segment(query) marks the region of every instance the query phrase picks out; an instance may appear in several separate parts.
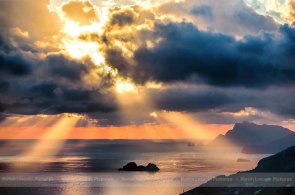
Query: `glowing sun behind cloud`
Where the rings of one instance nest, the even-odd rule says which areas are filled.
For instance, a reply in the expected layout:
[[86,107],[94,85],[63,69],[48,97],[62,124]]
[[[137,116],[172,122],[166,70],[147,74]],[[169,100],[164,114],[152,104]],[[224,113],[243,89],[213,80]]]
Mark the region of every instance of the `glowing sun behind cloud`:
[[[118,70],[114,68],[107,64],[104,56],[102,51],[101,41],[104,31],[105,26],[109,19],[108,14],[109,11],[107,7],[103,8],[98,8],[89,1],[83,1],[72,0],[67,2],[63,3],[57,7],[57,11],[64,24],[62,31],[64,34],[62,41],[62,47],[68,55],[72,58],[80,60],[84,58],[90,58],[93,63],[100,69],[101,74],[110,75],[114,81],[114,92],[122,94],[122,93],[137,92],[137,88],[131,79],[127,79],[123,78],[119,75]],[[81,38],[88,35],[92,35],[96,38],[94,40],[90,38],[90,40],[85,39]]]
[[138,89],[137,88],[130,80],[118,79],[116,82],[115,86],[116,88],[116,92],[119,93],[136,93],[134,94],[138,93]]

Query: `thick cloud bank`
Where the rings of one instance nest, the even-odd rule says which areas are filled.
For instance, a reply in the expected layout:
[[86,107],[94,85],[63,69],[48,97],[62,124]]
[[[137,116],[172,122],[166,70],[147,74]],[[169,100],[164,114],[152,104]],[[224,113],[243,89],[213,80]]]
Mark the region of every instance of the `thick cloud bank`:
[[[235,116],[230,114],[246,110],[242,114],[249,112],[257,116],[272,113],[278,117],[295,118],[294,100],[295,66],[295,26],[291,24],[279,24],[269,15],[261,15],[242,1],[214,1],[209,0],[179,1],[167,1],[156,6],[141,6],[137,5],[116,7],[109,6],[107,19],[98,14],[103,13],[94,2],[73,0],[62,4],[59,10],[61,14],[51,13],[46,9],[47,1],[41,1],[33,5],[32,1],[26,4],[21,0],[19,5],[12,1],[1,1],[0,28],[0,111],[9,114],[27,114],[85,113],[94,118],[106,117],[117,120],[119,106],[114,89],[117,78],[127,78],[145,91],[156,110],[163,110],[196,113],[198,117],[211,122],[231,122]],[[71,45],[69,49],[82,48],[73,54],[78,55],[94,45],[99,47],[99,55],[95,55],[95,48],[89,54],[80,58],[69,54],[65,44]],[[60,26],[65,21],[77,28],[66,35]],[[28,13],[41,9],[43,9],[40,21]],[[73,40],[69,39],[76,31],[84,31]],[[101,71],[107,67],[115,70],[116,76],[112,75],[111,71]],[[99,61],[105,61],[107,66],[94,62],[93,55]],[[158,83],[161,87],[147,87],[151,83]],[[144,118],[145,113],[137,113],[139,118]],[[18,17],[8,17],[10,12]],[[290,8],[295,6],[290,2]],[[59,17],[64,17],[62,22]],[[76,45],[74,41],[80,41]],[[290,17],[293,13],[291,8]]]

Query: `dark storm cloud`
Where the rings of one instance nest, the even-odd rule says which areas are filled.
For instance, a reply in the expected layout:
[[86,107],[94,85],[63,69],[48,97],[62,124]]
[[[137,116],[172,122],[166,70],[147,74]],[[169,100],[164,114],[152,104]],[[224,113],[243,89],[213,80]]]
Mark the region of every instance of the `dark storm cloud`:
[[65,78],[72,81],[77,81],[82,79],[80,78],[91,70],[91,63],[83,63],[75,60],[71,60],[66,57],[66,56],[60,54],[58,55],[48,55],[47,60],[48,72],[52,75],[56,77]]
[[16,75],[25,75],[29,74],[32,70],[32,64],[22,56],[21,55],[16,53],[8,54],[4,53],[0,51],[0,74],[3,73],[11,74]]
[[291,105],[295,104],[294,96],[295,94],[295,90],[278,87],[272,87],[262,90],[258,89],[232,88],[219,88],[206,85],[189,85],[189,86],[181,84],[177,86],[173,85],[167,88],[159,89],[153,89],[149,91],[150,96],[154,103],[156,109],[160,110],[185,112],[193,115],[201,121],[207,123],[217,123],[228,124],[246,120],[249,121],[257,121],[265,123],[270,122],[280,122],[295,117],[295,110]]
[[[240,119],[238,120],[246,119],[244,120],[260,119],[263,117],[270,120],[276,119],[277,121],[295,117],[295,108],[289,105],[295,105],[295,89],[292,87],[270,87],[262,90],[260,89],[247,89],[242,87],[228,88],[218,88],[206,85],[201,87],[198,85],[189,87],[181,85],[157,90],[159,89],[150,90],[149,93],[158,110],[178,111],[183,111],[197,114],[205,121],[215,123],[231,123],[235,120]],[[233,113],[238,113],[246,108],[251,108],[256,109],[260,112],[264,112],[264,115],[259,115],[262,113],[249,113],[249,115],[239,116],[234,116]],[[231,113],[233,114],[225,114],[223,113]]]
[[9,101],[2,101],[6,108],[5,112],[9,113],[24,114],[54,114],[70,112],[77,113],[107,112],[111,112],[117,109],[115,101],[111,94],[100,92],[104,89],[88,89],[82,86],[69,86],[68,84],[64,84],[56,79],[56,82],[51,81],[51,82],[42,81],[42,79],[35,80],[26,80],[22,82],[19,80],[15,79],[16,81],[10,83],[9,89],[0,97]]
[[111,112],[117,109],[112,99],[111,95],[102,93],[96,90],[85,89],[81,87],[70,88],[72,87],[56,82],[45,82],[38,84],[33,84],[26,89],[24,86],[19,94],[24,96],[13,96],[17,99],[11,103],[7,103],[6,107],[8,112],[22,114],[36,114],[41,113],[45,114],[72,113],[81,113],[104,112]]
[[[0,95],[1,106],[5,107],[5,113],[24,114],[38,114],[42,113],[49,114],[55,114],[69,112],[81,113],[104,112],[112,112],[117,109],[116,103],[111,93],[105,91],[113,83],[108,75],[100,75],[98,68],[89,59],[77,60],[72,59],[63,54],[50,54],[45,57],[40,57],[38,52],[25,51],[23,47],[14,47],[13,36],[9,30],[1,33],[0,70],[0,87],[1,97]],[[93,73],[97,74],[105,82],[102,84],[97,83],[95,87],[88,86],[83,79],[86,76]],[[1,114],[2,119],[5,116]],[[2,109],[0,112],[4,112]]]
[[[99,87],[91,87],[84,83],[83,77],[91,71],[95,71],[94,65],[89,62],[78,62],[74,60],[67,59],[66,56],[58,55],[51,55],[43,61],[39,62],[39,67],[31,74],[27,80],[21,81],[17,79],[10,83],[10,94],[13,95],[14,102],[8,104],[7,111],[14,113],[29,114],[45,113],[49,114],[53,114],[69,112],[80,113],[105,112],[111,112],[118,109],[112,94],[106,90],[109,84],[99,85]],[[106,76],[103,80],[110,80]],[[49,74],[45,77],[44,77],[45,74]],[[21,88],[16,89],[17,86]]]
[[1,51],[6,52],[8,52],[15,49],[12,45],[8,42],[7,37],[6,37],[2,34],[0,34],[0,47]]
[[[1,100],[0,103],[0,124],[3,120],[4,122],[5,116],[3,113],[5,110],[5,105],[1,103]],[[0,91],[1,93],[1,89],[0,87]]]
[[[149,14],[142,14],[142,10],[134,9],[114,9],[112,15],[120,17],[126,13],[131,16],[138,16],[129,23],[122,19],[124,25],[134,28],[134,32],[125,33],[124,29],[120,29],[114,28],[115,34],[112,38],[112,28],[107,28],[105,36],[106,44],[105,54],[107,62],[126,76],[131,76],[136,82],[141,83],[148,81],[171,82],[193,80],[198,83],[206,83],[211,85],[231,87],[231,86],[258,87],[264,87],[278,84],[291,83],[294,81],[293,76],[295,70],[290,64],[289,58],[287,64],[282,65],[281,61],[285,54],[280,53],[281,48],[278,48],[282,41],[277,39],[273,33],[261,32],[261,35],[252,35],[244,36],[241,40],[237,40],[234,36],[223,33],[219,33],[208,31],[201,31],[194,24],[185,22],[179,23],[157,20],[153,17],[154,26],[150,31],[146,30],[138,30],[133,26],[145,24],[150,24],[151,20],[145,16]],[[231,23],[237,28],[243,26],[247,29],[251,28],[251,32],[274,30],[278,27],[271,17],[259,15],[240,0],[239,3],[228,4],[222,5],[225,7],[238,9],[230,9],[226,19],[216,23],[225,24]],[[201,0],[199,5],[189,11],[194,15],[215,18],[215,13],[219,19],[224,11],[220,10],[215,2],[211,1],[204,5]],[[127,58],[124,52],[127,49],[117,47],[112,45],[112,40],[116,40],[126,44],[138,44],[139,49],[135,50],[131,58]],[[153,42],[153,47],[147,44],[148,41]],[[276,56],[274,61],[270,60],[270,56]],[[111,20],[109,26],[113,26]],[[150,15],[154,14],[151,10]],[[231,10],[235,10],[234,14]],[[232,21],[226,20],[230,18]]]
[[[148,31],[136,32],[129,36],[143,36],[143,41],[150,41],[155,44],[149,47],[144,43],[136,50],[131,58],[125,57],[122,50],[118,47],[114,49],[110,44],[106,52],[106,60],[126,76],[131,76],[137,83],[144,83],[148,81],[156,81],[161,82],[165,85],[172,86],[178,83],[190,83],[197,86],[207,86],[202,90],[191,87],[167,88],[148,91],[157,109],[161,110],[195,112],[207,118],[211,122],[225,123],[236,121],[238,116],[222,114],[239,112],[247,107],[257,109],[263,113],[273,113],[278,116],[287,117],[295,117],[295,110],[288,106],[294,104],[293,98],[295,94],[291,87],[295,82],[294,52],[295,48],[295,28],[291,25],[284,25],[276,32],[262,32],[258,35],[247,35],[239,38],[223,33],[199,30],[195,25],[185,22],[178,23],[157,21],[154,27]],[[259,15],[251,18],[248,13],[240,12],[240,16],[252,20],[256,27],[260,25],[271,26],[274,20]],[[245,117],[248,120],[265,118],[257,114]],[[267,20],[273,21],[267,24]]]
[[207,110],[220,107],[225,105],[234,103],[234,98],[224,93],[212,90],[198,90],[190,89],[190,90],[178,88],[171,89],[158,91],[154,91],[153,96],[152,94],[153,99],[156,103],[157,108],[164,110],[179,111],[189,111],[191,112],[196,111],[198,112]]
[[157,109],[171,111],[201,112],[205,112],[207,111],[214,110],[217,112],[237,112],[246,107],[251,107],[256,106],[256,101],[257,100],[256,93],[260,91],[249,89],[249,90],[238,88],[220,88],[206,85],[182,84],[176,84],[160,89],[150,89],[148,92],[154,103]]
[[[294,43],[293,37],[294,28],[286,25],[281,28],[282,39],[277,39],[271,34],[264,34],[260,36],[247,36],[240,40],[236,40],[234,37],[219,33],[207,32],[198,30],[195,26],[189,23],[179,23],[157,24],[153,32],[154,39],[161,39],[163,40],[152,48],[142,47],[135,51],[134,58],[136,66],[132,75],[135,81],[142,82],[153,80],[163,82],[168,82],[192,80],[196,80],[196,82],[207,83],[211,85],[231,87],[229,86],[260,87],[264,87],[272,85],[288,85],[294,83],[295,79],[295,68],[292,62],[292,55],[286,56],[286,52],[292,54],[292,50]],[[110,61],[121,61],[121,55],[106,56]],[[124,63],[122,67],[116,67],[123,72],[127,69]]]
[[[293,26],[285,25],[281,27],[277,37],[274,33],[262,32],[258,35],[245,36],[239,39],[222,31],[201,31],[193,24],[185,22],[174,22],[157,20],[155,14],[135,6],[129,9],[115,9],[110,15],[110,20],[106,29],[111,31],[101,37],[96,34],[87,34],[79,36],[81,40],[102,42],[106,60],[110,65],[119,70],[119,76],[131,76],[134,81],[141,84],[150,81],[162,82],[163,86],[172,86],[176,83],[206,86],[204,88],[184,87],[174,87],[155,90],[149,90],[150,97],[157,110],[196,112],[212,122],[217,121],[219,114],[225,112],[237,112],[246,107],[252,107],[263,110],[267,110],[282,115],[295,117],[295,111],[291,105],[295,105],[294,97],[295,91],[290,89],[294,83],[295,79],[294,55],[295,51],[295,31]],[[120,115],[114,94],[110,92],[109,88],[112,84],[111,78],[99,74],[96,66],[86,59],[76,60],[70,58],[64,54],[51,54],[46,56],[36,48],[30,48],[26,41],[11,41],[13,36],[7,31],[7,35],[0,36],[0,102],[0,112],[23,114],[36,114],[40,113],[53,114],[68,112],[85,113],[102,121],[100,124],[111,125],[122,125],[130,122],[124,121]],[[235,18],[231,12],[230,19],[223,23],[218,20],[225,30],[233,30],[226,25],[233,21],[230,25],[239,28],[236,33],[248,28],[252,32],[258,32],[262,30],[274,30],[276,26],[271,18],[261,16],[250,10],[243,8],[235,11]],[[216,6],[200,5],[190,10],[190,14],[212,20],[220,19],[221,14],[216,12]],[[141,109],[135,108],[139,111],[129,114],[135,124],[146,121],[149,114]],[[83,78],[92,73],[106,82],[106,86],[96,83],[89,78],[95,85],[89,87]],[[123,42],[122,47],[126,45],[139,46],[130,48],[131,55],[126,55],[122,48],[111,45],[117,41]],[[87,24],[94,15],[89,7],[90,15],[86,14],[82,22]],[[150,28],[139,30],[136,25],[147,24]],[[233,121],[233,118],[223,117],[223,121]],[[70,11],[71,17],[76,17],[78,13]],[[129,26],[134,27],[125,31]],[[152,46],[146,42],[153,42]],[[81,11],[78,5],[76,8]]]
[[9,83],[5,81],[4,82],[1,78],[0,81],[0,92],[4,92],[8,89],[9,85]]
[[5,109],[5,105],[0,102],[0,113],[4,111]]
[[123,72],[128,73],[126,72],[130,71],[130,65],[125,57],[123,56],[121,51],[117,49],[108,49],[106,52],[106,61],[107,61],[114,66],[113,67],[118,69],[122,71]]
[[0,123],[5,120],[5,115],[0,112]]
[[35,63],[31,60],[26,58],[26,57],[21,51],[33,50],[28,44],[28,43],[24,38],[14,35],[11,31],[11,29],[5,29],[0,26],[0,31],[1,29],[0,36],[0,75],[6,74],[19,75],[25,75],[30,74],[33,68],[34,64]]

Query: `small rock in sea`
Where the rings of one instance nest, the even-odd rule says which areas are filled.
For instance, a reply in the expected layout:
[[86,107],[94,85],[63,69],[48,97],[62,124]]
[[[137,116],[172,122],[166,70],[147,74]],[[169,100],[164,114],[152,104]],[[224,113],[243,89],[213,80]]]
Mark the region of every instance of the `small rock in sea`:
[[134,162],[130,162],[124,166],[122,167],[124,168],[120,168],[117,170],[122,171],[141,171],[152,172],[156,172],[160,170],[155,164],[151,163],[150,162],[147,166],[139,165],[139,166]]
[[122,170],[127,171],[135,171],[138,167],[136,163],[134,162],[130,162],[124,166],[122,166],[124,167],[119,169],[121,172]]
[[151,163],[150,163],[145,167],[146,169],[146,171],[151,172],[156,172],[160,170],[155,164]]

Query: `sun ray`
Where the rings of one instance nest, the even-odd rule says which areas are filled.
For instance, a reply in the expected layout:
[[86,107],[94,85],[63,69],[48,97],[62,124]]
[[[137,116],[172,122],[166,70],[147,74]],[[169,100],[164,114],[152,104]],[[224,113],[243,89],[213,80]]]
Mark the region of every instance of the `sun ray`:
[[211,139],[216,135],[211,132],[205,129],[204,128],[201,123],[194,119],[192,117],[185,113],[175,112],[164,112],[166,111],[159,113],[159,120],[163,120],[165,121],[172,126],[180,130],[182,130],[185,135],[194,139],[202,139],[204,140]]
[[41,166],[36,166],[32,167],[30,163],[50,162],[53,157],[60,149],[63,145],[65,140],[70,132],[75,126],[79,119],[80,118],[72,115],[66,114],[58,120],[55,125],[48,129],[48,131],[30,148],[18,157],[13,164],[12,162],[11,169],[22,169],[26,170],[27,169],[37,171],[41,169],[43,165],[37,164]]

